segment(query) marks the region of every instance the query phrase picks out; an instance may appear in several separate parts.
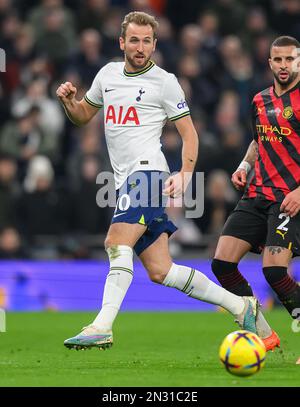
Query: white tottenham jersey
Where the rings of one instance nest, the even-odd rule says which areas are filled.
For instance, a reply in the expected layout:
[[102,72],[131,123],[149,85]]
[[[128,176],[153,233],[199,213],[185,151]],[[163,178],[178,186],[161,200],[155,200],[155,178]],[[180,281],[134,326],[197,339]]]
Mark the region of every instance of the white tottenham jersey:
[[85,100],[93,106],[100,108],[104,106],[105,133],[109,154],[115,177],[116,188],[119,189],[129,175],[136,171],[143,170],[152,170],[169,171],[168,165],[161,149],[160,139],[163,127],[167,119],[174,121],[190,114],[185,98],[184,93],[175,76],[158,67],[151,61],[150,65],[139,72],[133,73],[125,72],[125,62],[110,62],[99,71],[85,96]]

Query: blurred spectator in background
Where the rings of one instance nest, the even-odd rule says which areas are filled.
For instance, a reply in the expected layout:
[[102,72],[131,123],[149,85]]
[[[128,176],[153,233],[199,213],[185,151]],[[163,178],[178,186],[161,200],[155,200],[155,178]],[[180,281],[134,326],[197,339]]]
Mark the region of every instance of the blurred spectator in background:
[[12,226],[8,226],[0,229],[0,259],[17,259],[28,258],[29,254],[26,250],[24,246],[20,235],[18,231]]
[[211,10],[207,10],[199,15],[198,19],[198,23],[202,33],[203,39],[203,48],[207,51],[213,56],[217,53],[217,48],[219,44],[220,40],[219,29],[219,19],[216,13]]
[[220,23],[219,25],[220,35],[225,36],[231,34],[240,32],[243,28],[245,23],[245,18],[247,10],[245,6],[238,0],[215,0],[213,3],[213,9],[218,17]]
[[20,179],[23,180],[29,160],[34,157],[35,154],[47,154],[50,158],[53,154],[53,142],[46,132],[41,128],[39,123],[40,117],[40,108],[37,106],[32,106],[15,117],[15,121],[10,121],[1,132],[0,141],[0,148],[2,152],[9,154],[17,160],[18,164],[18,174]]
[[182,256],[183,254],[184,247],[194,247],[200,243],[202,239],[202,234],[201,232],[192,219],[185,218],[185,210],[183,202],[182,197],[181,198],[169,199],[168,202],[166,212],[170,220],[176,222],[178,230],[175,234],[171,236],[170,241],[170,253],[174,256]]
[[57,101],[49,97],[47,93],[47,78],[41,77],[37,77],[28,84],[24,94],[18,94],[12,104],[12,111],[15,117],[22,116],[26,112],[36,106],[38,106],[40,113],[38,117],[38,124],[40,128],[45,134],[49,150],[47,155],[51,156],[52,160],[57,161],[59,152],[60,141],[60,137],[63,130],[64,118],[61,107]]
[[154,15],[154,11],[152,7],[151,0],[128,0],[127,3],[127,8],[129,13],[132,10],[141,11],[152,15],[153,13]]
[[161,16],[158,20],[159,22],[158,33],[159,41],[157,45],[157,50],[161,51],[164,56],[164,62],[165,60],[164,69],[168,70],[173,71],[178,61],[178,52],[177,45],[174,38],[174,32],[169,20],[165,17]]
[[220,164],[220,151],[221,147],[219,142],[215,135],[208,127],[206,116],[203,111],[199,110],[200,111],[195,110],[192,115],[197,134],[199,134],[199,145],[198,160],[196,166],[196,172],[205,172],[206,177],[213,169],[219,168]]
[[0,24],[2,24],[12,6],[12,0],[0,0]]
[[9,59],[13,54],[14,46],[14,42],[19,31],[21,26],[21,21],[17,13],[13,9],[9,9],[6,14],[4,19],[2,19],[0,43],[1,47],[6,51],[6,57]]
[[103,140],[101,139],[102,131],[98,123],[99,119],[97,114],[89,123],[82,128],[78,129],[73,136],[73,149],[69,156],[67,163],[67,172],[71,188],[78,188],[82,172],[82,165],[86,157],[94,156],[98,163],[99,170],[105,171],[111,169],[106,149],[103,148]]
[[267,16],[264,10],[260,7],[252,7],[247,14],[245,24],[245,29],[244,27],[240,34],[243,43],[248,51],[255,52],[255,45],[256,39],[262,35],[272,35],[272,32],[268,24]]
[[251,99],[249,95],[252,95],[255,89],[255,82],[254,71],[251,59],[249,55],[243,52],[239,56],[237,60],[233,60],[228,62],[227,68],[227,72],[224,72],[224,75],[222,79],[222,86],[226,89],[230,89],[236,92],[239,97],[239,116],[241,120],[245,122],[249,121],[250,113]]
[[195,219],[195,221],[202,233],[207,233],[210,237],[209,243],[208,245],[210,253],[213,253],[218,237],[229,214],[234,208],[237,197],[236,193],[230,181],[230,177],[225,171],[219,170],[213,170],[207,178],[206,184],[204,208],[206,215],[199,219]]
[[167,160],[171,173],[181,168],[181,162],[182,162],[181,158],[182,142],[180,137],[174,125],[167,125],[167,126],[163,133],[162,142],[163,147],[162,150]]
[[[61,27],[61,32],[65,31],[67,37],[72,38],[75,33],[75,22],[73,12],[68,8],[64,6],[64,0],[41,0],[37,6],[30,10],[28,17],[28,21],[33,28],[36,38],[41,38],[47,29],[48,28],[45,24],[48,16],[58,16],[62,21],[63,27]],[[52,21],[50,18],[50,27]],[[56,15],[55,12],[59,12]]]
[[227,90],[219,95],[219,101],[216,107],[214,121],[213,125],[213,129],[219,140],[221,138],[221,134],[225,131],[239,125],[239,120],[240,116],[239,111],[240,106],[239,102],[239,98],[236,92],[231,90]]
[[81,161],[79,169],[80,173],[78,181],[78,186],[74,191],[72,195],[73,217],[73,223],[72,221],[73,229],[78,233],[82,233],[92,235],[104,234],[109,226],[109,216],[112,215],[112,209],[107,207],[103,208],[98,207],[96,200],[97,192],[99,188],[95,181],[101,169],[101,165],[99,161],[99,157],[95,155],[85,155]]
[[99,32],[93,29],[85,29],[80,35],[80,49],[68,59],[66,71],[67,71],[66,76],[70,75],[70,73],[75,73],[82,81],[82,85],[89,89],[93,79],[101,68],[108,62],[107,58],[102,55],[101,50],[102,44],[102,40],[101,36]]
[[103,53],[110,59],[116,60],[118,57],[121,61],[122,55],[118,43],[117,39],[119,38],[120,34],[120,26],[123,19],[124,13],[119,9],[110,9],[110,10],[103,24],[102,34],[103,42]]
[[[270,71],[268,68],[268,63],[270,43],[272,42],[272,36],[269,34],[262,34],[257,36],[254,42],[254,48],[252,54],[253,63],[255,67],[255,70],[258,76],[258,80],[262,81],[262,85],[257,85],[259,89],[266,86],[271,82],[271,76]],[[267,81],[264,86],[264,81]]]
[[277,10],[275,9],[273,21],[274,27],[276,31],[295,37],[299,40],[300,36],[300,4],[299,0],[280,0],[278,6]]
[[41,32],[35,31],[37,52],[41,54],[45,54],[55,67],[55,74],[58,75],[62,73],[65,60],[75,47],[76,43],[75,35],[71,26],[68,26],[65,20],[66,17],[63,10],[59,8],[53,8],[46,14],[42,16],[43,28]]
[[211,56],[209,52],[205,49],[204,44],[204,38],[205,38],[199,25],[195,24],[189,24],[182,28],[180,35],[180,48],[179,61],[182,57],[189,56],[196,58],[201,64],[201,73],[205,74],[211,69],[213,65],[213,61]]
[[17,200],[19,196],[20,192],[20,187],[17,181],[17,165],[15,159],[9,155],[1,154],[0,157],[0,227],[7,225],[17,224],[16,210],[17,206]]
[[92,29],[97,30],[100,34],[103,28],[103,24],[109,12],[110,4],[109,0],[87,0],[81,3],[80,8],[77,17],[76,22],[79,32],[88,29]]
[[[219,156],[218,160],[220,168],[224,169],[228,175],[231,175],[236,167],[239,163],[241,154],[243,155],[245,152],[245,147],[243,143],[244,137],[244,130],[240,125],[236,125],[231,127],[227,128],[222,131],[220,135],[221,139],[221,148],[219,151]],[[230,157],[230,159],[221,161],[223,156]]]
[[46,156],[35,156],[30,160],[24,182],[24,191],[19,202],[19,215],[20,223],[24,236],[29,239],[41,235],[58,235],[67,231],[69,219],[69,206],[66,201],[68,197],[56,188],[54,177],[54,171],[50,161]]
[[182,0],[167,0],[165,11],[165,15],[169,18],[176,31],[182,28],[184,25],[195,22],[195,20],[200,10],[202,11],[210,5],[211,1],[209,0],[202,0],[201,2],[198,0],[189,0],[184,3],[184,9],[183,6]]

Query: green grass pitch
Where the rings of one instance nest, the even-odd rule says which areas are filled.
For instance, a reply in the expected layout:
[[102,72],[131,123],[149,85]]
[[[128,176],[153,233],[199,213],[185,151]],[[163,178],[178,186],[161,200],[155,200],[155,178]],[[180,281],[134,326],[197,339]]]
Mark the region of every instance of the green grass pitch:
[[282,350],[267,354],[266,364],[263,370],[254,376],[246,378],[239,378],[231,375],[225,371],[218,359],[218,348],[223,338],[237,327],[228,313],[120,313],[115,324],[114,335],[115,343],[111,349],[103,351],[95,349],[84,351],[69,350],[64,348],[63,340],[78,333],[80,328],[91,321],[95,313],[7,313],[7,333],[0,333],[0,386],[95,386],[99,387],[132,386],[136,387],[165,386],[187,387],[192,386],[300,386],[300,366],[294,363],[300,355],[300,334],[291,331],[291,320],[286,311],[280,310],[267,313],[267,318],[280,335],[282,342]]

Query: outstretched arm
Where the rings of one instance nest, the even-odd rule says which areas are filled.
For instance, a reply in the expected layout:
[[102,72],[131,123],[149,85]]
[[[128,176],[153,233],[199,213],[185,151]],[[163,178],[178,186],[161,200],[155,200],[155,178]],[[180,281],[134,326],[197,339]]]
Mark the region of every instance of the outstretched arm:
[[249,172],[254,166],[256,160],[258,155],[258,145],[257,143],[254,139],[250,144],[247,151],[245,156],[237,169],[232,175],[231,181],[238,190],[242,190],[245,188],[247,180],[246,179]]
[[66,82],[61,84],[57,90],[56,94],[63,106],[67,116],[76,126],[81,126],[89,122],[99,109],[93,106],[88,103],[83,99],[79,101],[76,98],[77,88],[70,82]]
[[197,159],[198,153],[198,136],[193,124],[192,120],[190,116],[186,116],[182,118],[175,121],[176,127],[182,139],[183,144],[182,149],[182,167],[179,173],[174,176],[169,177],[165,184],[164,194],[168,195],[175,198],[181,195],[185,191],[193,173]]

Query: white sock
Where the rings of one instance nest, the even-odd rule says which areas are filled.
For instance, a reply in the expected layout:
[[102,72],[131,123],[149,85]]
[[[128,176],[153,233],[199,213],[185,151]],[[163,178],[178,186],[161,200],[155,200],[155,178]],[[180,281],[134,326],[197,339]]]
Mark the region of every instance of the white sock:
[[230,312],[234,315],[238,315],[244,310],[245,304],[243,298],[229,292],[222,287],[209,280],[205,275],[197,270],[181,265],[177,265],[173,263],[163,283],[164,285],[176,288],[191,297],[197,299],[210,303],[221,306]]
[[92,324],[102,331],[104,332],[112,330],[112,326],[127,291],[131,283],[133,276],[133,251],[129,246],[119,245],[107,249],[110,262],[110,270],[107,276],[103,294],[102,308]]

